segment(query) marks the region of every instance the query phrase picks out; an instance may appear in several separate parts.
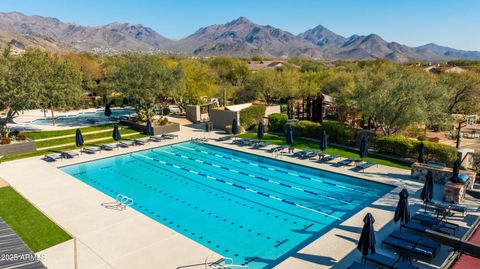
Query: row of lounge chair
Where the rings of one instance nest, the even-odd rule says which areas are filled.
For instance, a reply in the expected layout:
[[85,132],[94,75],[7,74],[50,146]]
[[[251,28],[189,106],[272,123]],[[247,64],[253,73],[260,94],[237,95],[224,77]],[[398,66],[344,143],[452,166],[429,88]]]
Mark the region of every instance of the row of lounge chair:
[[155,142],[160,142],[169,139],[177,138],[179,136],[175,134],[163,134],[161,135],[157,135],[149,137],[136,139],[132,140],[123,140],[117,143],[112,143],[106,144],[99,146],[91,146],[83,148],[80,152],[74,151],[64,151],[55,153],[47,154],[43,157],[44,160],[52,162],[63,159],[68,159],[76,157],[79,157],[82,152],[90,154],[94,154],[103,150],[111,150],[118,149],[121,147],[126,148],[137,145],[144,145],[152,141]]
[[[379,266],[384,268],[401,269],[414,269],[419,267],[412,265],[412,259],[424,261],[430,263],[439,251],[441,245],[445,245],[457,247],[461,245],[458,241],[465,242],[460,239],[452,236],[459,228],[458,224],[450,222],[446,219],[447,215],[436,216],[425,213],[416,213],[407,224],[402,225],[400,231],[394,231],[387,236],[381,243],[382,248],[387,246],[400,256],[395,258],[378,253],[368,255],[362,258],[363,263],[355,262],[347,268],[354,269],[377,268],[374,266]],[[479,251],[478,246],[472,246],[466,241],[467,247],[462,251],[473,252]],[[448,205],[433,203],[431,207],[439,209],[443,209],[450,206]],[[457,208],[459,213],[463,213],[464,210]]]

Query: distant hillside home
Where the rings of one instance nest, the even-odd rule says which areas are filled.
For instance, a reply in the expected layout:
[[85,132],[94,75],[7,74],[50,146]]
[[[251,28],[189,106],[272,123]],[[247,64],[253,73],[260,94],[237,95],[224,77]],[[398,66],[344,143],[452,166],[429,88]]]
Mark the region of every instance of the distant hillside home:
[[251,71],[256,71],[266,69],[273,69],[282,67],[286,64],[282,61],[249,61],[248,64],[248,69]]
[[458,74],[466,72],[467,70],[457,66],[441,66],[435,65],[437,66],[431,66],[424,68],[424,71],[434,73],[454,73]]

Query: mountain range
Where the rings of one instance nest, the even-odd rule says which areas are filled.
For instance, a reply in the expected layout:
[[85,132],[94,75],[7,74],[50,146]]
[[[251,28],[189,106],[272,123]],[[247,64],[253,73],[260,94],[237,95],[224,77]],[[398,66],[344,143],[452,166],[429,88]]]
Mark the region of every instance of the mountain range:
[[29,46],[37,46],[49,50],[61,52],[72,50],[111,54],[127,51],[138,51],[152,53],[182,54],[203,56],[226,55],[245,57],[258,55],[277,58],[300,57],[327,60],[365,60],[383,58],[401,62],[413,60],[441,61],[455,59],[465,59],[480,60],[480,52],[459,50],[441,46],[432,43],[417,47],[411,47],[394,42],[388,42],[375,34],[365,35],[354,35],[347,37],[339,35],[320,25],[303,33],[296,35],[272,26],[255,24],[243,16],[225,24],[217,24],[201,28],[192,34],[180,40],[174,40],[166,38],[152,29],[139,24],[115,23],[93,27],[63,22],[55,18],[38,16],[28,16],[18,12],[0,13],[0,44],[7,43],[15,49],[21,50]]

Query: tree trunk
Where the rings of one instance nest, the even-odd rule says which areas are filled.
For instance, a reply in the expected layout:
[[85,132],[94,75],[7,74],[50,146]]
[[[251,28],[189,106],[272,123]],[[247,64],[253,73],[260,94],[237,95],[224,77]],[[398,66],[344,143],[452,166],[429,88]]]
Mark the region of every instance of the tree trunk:
[[54,110],[52,106],[51,108],[51,113],[52,121],[52,125],[55,126],[56,124],[56,120],[54,114]]
[[44,117],[45,121],[47,118],[47,109],[43,109]]

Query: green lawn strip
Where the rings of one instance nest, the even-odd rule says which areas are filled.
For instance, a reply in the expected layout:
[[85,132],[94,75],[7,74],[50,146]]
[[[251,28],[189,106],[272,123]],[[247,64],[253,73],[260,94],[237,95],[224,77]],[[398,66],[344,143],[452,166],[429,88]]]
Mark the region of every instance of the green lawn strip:
[[[393,167],[405,169],[409,169],[412,167],[408,164],[397,161],[375,156],[376,157],[370,157],[363,159],[366,161],[371,161],[380,164]],[[348,158],[359,158],[359,154],[358,151],[345,149],[329,144],[326,153],[329,154],[336,154],[343,157]],[[294,138],[294,147],[301,149],[310,149],[316,151],[320,151],[319,144],[305,139],[299,138]],[[269,134],[265,134],[262,140],[270,142],[274,144],[286,144],[284,136],[280,135]],[[241,138],[246,138],[257,139],[256,134],[252,133],[246,133],[237,136]]]
[[69,235],[32,205],[13,189],[10,187],[0,188],[0,216],[23,240],[30,248],[34,253],[48,248],[71,239]]
[[[61,145],[69,143],[74,143],[75,141],[75,137],[69,137],[65,138],[62,138],[49,140],[41,141],[36,142],[36,146],[37,148],[48,147],[57,145]],[[112,135],[113,130],[112,128],[112,132],[106,132],[98,133],[83,135],[84,140],[86,141],[105,137],[111,137]],[[138,132],[132,129],[122,129],[120,134],[128,134]]]
[[[69,129],[65,130],[45,131],[26,132],[27,137],[34,140],[39,139],[48,138],[52,137],[70,135],[74,135],[76,131],[76,129]],[[104,130],[113,128],[113,124],[104,124],[106,125],[102,125],[87,127],[79,128],[83,132],[90,132]]]
[[[42,156],[46,154],[54,153],[58,153],[58,152],[77,149],[78,148],[74,145],[70,146],[60,147],[56,148],[43,150],[38,150],[33,152],[17,154],[4,156],[4,157],[0,159],[1,162],[11,161],[21,159],[38,156]],[[107,138],[109,139],[101,140],[97,141],[93,143],[86,143],[85,146],[98,146],[100,145],[114,142],[113,138]],[[142,134],[139,134],[135,135],[129,136],[125,139],[134,139],[146,137],[148,136]]]

